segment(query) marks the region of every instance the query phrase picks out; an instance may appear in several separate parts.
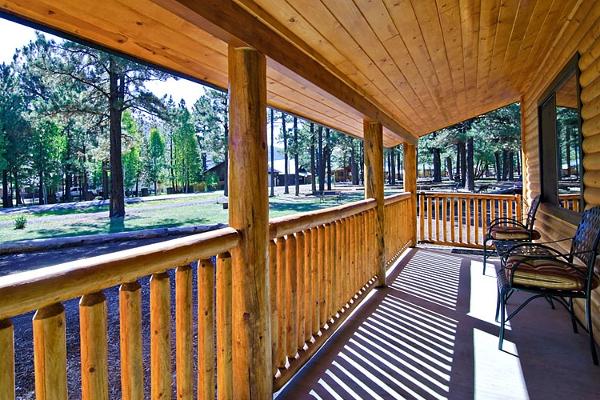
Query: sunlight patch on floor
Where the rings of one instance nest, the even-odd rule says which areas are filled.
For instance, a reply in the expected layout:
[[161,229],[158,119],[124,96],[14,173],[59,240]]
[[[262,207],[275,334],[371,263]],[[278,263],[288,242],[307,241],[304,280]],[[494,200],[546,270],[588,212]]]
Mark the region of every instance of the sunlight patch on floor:
[[513,343],[505,339],[503,345],[503,351],[498,350],[498,336],[474,328],[473,333],[474,363],[474,399],[500,399],[504,400],[508,399],[521,400],[529,399],[528,393],[516,347]]
[[[468,316],[499,327],[499,323],[495,321],[495,313],[497,297],[497,282],[495,277],[490,276],[489,268],[494,266],[489,264],[486,275],[482,275],[483,262],[472,260],[470,266],[470,306]],[[510,330],[510,324],[508,321],[505,326],[507,330]]]

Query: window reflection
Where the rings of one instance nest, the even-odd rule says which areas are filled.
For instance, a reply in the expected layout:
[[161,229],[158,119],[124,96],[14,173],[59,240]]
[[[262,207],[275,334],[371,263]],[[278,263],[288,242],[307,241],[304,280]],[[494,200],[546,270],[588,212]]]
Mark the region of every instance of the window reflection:
[[581,195],[581,179],[582,175],[581,170],[581,137],[579,119],[578,94],[577,87],[576,75],[574,74],[569,78],[556,90],[556,135],[557,145],[558,191],[560,206],[575,211],[580,211]]

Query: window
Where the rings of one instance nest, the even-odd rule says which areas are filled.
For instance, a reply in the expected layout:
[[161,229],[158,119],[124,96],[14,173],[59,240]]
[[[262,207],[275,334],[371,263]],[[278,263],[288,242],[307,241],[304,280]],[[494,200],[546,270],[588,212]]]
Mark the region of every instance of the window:
[[581,120],[580,115],[578,57],[576,56],[565,67],[542,98],[539,106],[540,132],[540,160],[543,201],[558,207],[565,216],[573,212],[578,212],[583,209],[582,180]]

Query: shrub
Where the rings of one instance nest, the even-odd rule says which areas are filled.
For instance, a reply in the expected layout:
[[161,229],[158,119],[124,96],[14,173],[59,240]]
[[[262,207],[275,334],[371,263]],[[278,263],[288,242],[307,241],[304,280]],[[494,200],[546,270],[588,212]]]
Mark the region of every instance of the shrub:
[[27,221],[26,217],[21,215],[16,217],[14,223],[15,221],[15,229],[24,229],[26,225]]

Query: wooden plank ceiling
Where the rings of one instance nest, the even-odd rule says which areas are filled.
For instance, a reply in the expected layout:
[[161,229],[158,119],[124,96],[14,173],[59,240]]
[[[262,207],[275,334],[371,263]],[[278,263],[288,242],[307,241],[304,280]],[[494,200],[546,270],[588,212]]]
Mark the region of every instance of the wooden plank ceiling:
[[[268,43],[253,43],[248,34],[243,42],[260,49],[268,55],[268,103],[273,106],[362,138],[362,120],[373,105],[384,122],[384,145],[391,146],[518,100],[535,74],[542,73],[546,52],[561,39],[561,35],[582,3],[595,0],[251,0],[194,1],[178,0],[112,0],[92,1],[70,0],[2,0],[0,9],[115,50],[123,52],[223,88],[227,87],[227,35],[219,35],[197,22],[202,7],[225,7],[229,10],[241,10],[252,17],[252,29],[282,36],[295,52],[289,59],[269,53]],[[322,68],[321,75],[335,80],[335,88],[342,87],[365,99],[366,104],[319,88],[317,72],[311,70],[305,76],[296,53]],[[227,20],[226,28],[234,31],[237,27]]]

